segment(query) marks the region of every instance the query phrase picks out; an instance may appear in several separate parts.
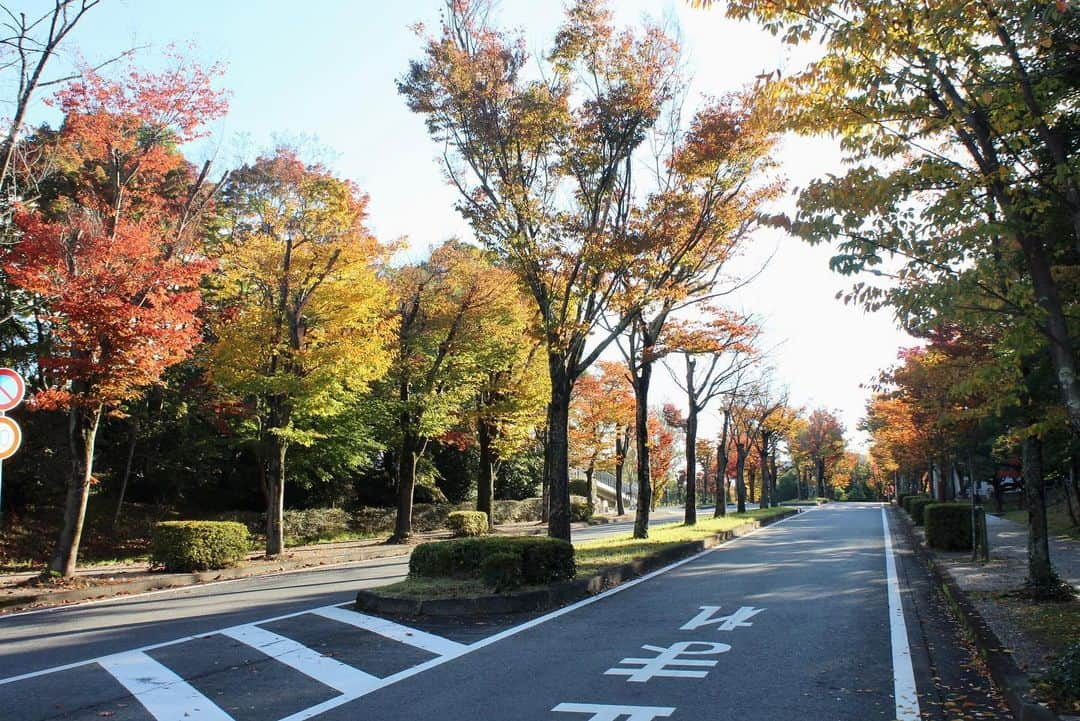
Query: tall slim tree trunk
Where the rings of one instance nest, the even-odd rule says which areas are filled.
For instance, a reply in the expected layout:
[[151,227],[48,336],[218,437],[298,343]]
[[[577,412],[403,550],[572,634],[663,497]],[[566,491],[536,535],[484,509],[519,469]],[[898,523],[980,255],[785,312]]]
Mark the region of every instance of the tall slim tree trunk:
[[[689,408],[687,419],[685,451],[686,459],[686,500],[684,516],[685,525],[695,525],[697,521],[696,507],[697,503],[696,484],[696,441],[698,421],[696,404],[692,402]],[[688,378],[692,383],[692,370]]]
[[397,543],[406,543],[412,534],[412,519],[416,478],[416,469],[420,454],[420,441],[411,430],[403,432],[397,459],[398,503],[394,534],[390,541]]
[[1043,475],[1042,460],[1042,442],[1037,436],[1031,435],[1024,438],[1022,445],[1022,458],[1024,482],[1024,490],[1028,507],[1028,583],[1038,594],[1047,593],[1053,588],[1055,578],[1050,560],[1046,514],[1045,482]]
[[1071,520],[1074,525],[1080,525],[1080,456],[1075,452],[1070,454],[1070,464],[1068,477],[1065,481],[1065,494],[1068,501],[1068,507]]
[[775,446],[769,458],[770,484],[770,507],[779,507],[779,502],[777,488],[778,476]]
[[650,473],[648,427],[648,395],[652,369],[652,362],[643,362],[639,372],[633,382],[636,402],[635,417],[636,463],[637,487],[638,497],[633,534],[635,538],[648,538],[650,509],[652,501],[652,491]]
[[568,446],[569,409],[573,382],[565,370],[564,358],[554,354],[549,354],[549,374],[551,382],[551,395],[547,410],[548,443],[545,448],[545,467],[549,497],[548,536],[570,542],[570,517]]
[[[756,469],[752,467],[746,470],[747,476],[747,487],[749,495],[749,500],[752,504],[757,501],[756,494]],[[747,455],[753,449],[747,448]]]
[[741,514],[746,512],[746,499],[745,468],[748,449],[740,444],[736,440],[736,489],[737,513]]
[[284,508],[285,462],[287,450],[287,442],[279,436],[272,436],[267,473],[269,492],[267,496],[266,556],[271,557],[279,555],[284,552],[285,545],[284,541],[283,518]]
[[825,489],[824,478],[825,462],[823,458],[815,458],[815,467],[817,490],[817,498],[824,498],[826,494]]
[[624,429],[616,428],[616,437],[615,480],[616,505],[617,515],[622,516],[625,512],[623,496],[623,476],[628,443],[628,435],[629,429]]
[[112,525],[115,529],[119,523],[129,481],[132,472],[134,455],[137,441],[139,425],[137,418],[132,418],[129,423],[128,434],[128,445],[125,464],[118,498],[116,508],[112,522]]
[[761,483],[760,508],[768,508],[770,504],[770,489],[768,455],[768,435],[764,431],[761,435],[761,446],[759,449],[759,459],[761,474]]
[[586,489],[586,500],[590,505],[594,505],[595,492],[594,483],[595,461],[590,461],[585,471]]
[[477,486],[477,500],[476,507],[478,512],[487,514],[489,530],[493,530],[495,526],[493,511],[494,495],[494,456],[491,446],[494,436],[494,430],[487,420],[481,419],[478,423],[479,471]]
[[721,439],[717,451],[717,473],[716,477],[717,493],[717,500],[714,512],[714,517],[726,516],[727,498],[727,488],[728,440],[730,417],[730,412],[725,408]]
[[65,577],[73,576],[76,570],[78,556],[90,487],[92,482],[94,446],[102,412],[102,404],[95,404],[89,407],[74,406],[69,413],[68,438],[71,457],[71,471],[68,481],[65,503],[64,522],[49,566],[50,570]]

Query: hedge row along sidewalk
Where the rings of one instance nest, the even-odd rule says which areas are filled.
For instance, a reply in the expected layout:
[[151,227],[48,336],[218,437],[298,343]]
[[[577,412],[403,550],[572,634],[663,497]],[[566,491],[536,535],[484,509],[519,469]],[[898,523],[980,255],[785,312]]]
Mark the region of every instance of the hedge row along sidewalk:
[[694,526],[675,524],[652,527],[648,540],[623,536],[587,542],[575,546],[577,579],[549,584],[529,586],[507,593],[495,593],[478,578],[436,577],[411,577],[395,584],[358,592],[356,606],[359,611],[406,616],[467,616],[540,611],[594,594],[690,555],[715,546],[801,511],[794,508],[769,508],[705,520]]

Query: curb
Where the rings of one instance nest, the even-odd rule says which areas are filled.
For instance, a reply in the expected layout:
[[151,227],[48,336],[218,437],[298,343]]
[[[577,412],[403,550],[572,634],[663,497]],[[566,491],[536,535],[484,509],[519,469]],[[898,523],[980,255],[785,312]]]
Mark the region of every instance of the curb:
[[446,617],[496,615],[542,611],[595,594],[691,555],[720,545],[755,530],[800,513],[799,509],[789,509],[789,512],[761,521],[754,520],[732,529],[701,540],[683,543],[664,549],[632,562],[611,568],[588,578],[557,583],[545,588],[508,594],[452,599],[437,599],[423,600],[379,595],[377,591],[364,590],[358,591],[355,606],[358,611],[372,613],[405,616],[431,616]]
[[1061,721],[1060,717],[1048,708],[1033,700],[1030,679],[1020,670],[1011,656],[1004,652],[1002,643],[987,624],[966,594],[949,574],[940,566],[922,540],[914,532],[914,525],[906,513],[896,513],[902,519],[899,525],[903,527],[917,557],[927,566],[968,637],[973,641],[986,665],[994,682],[1004,697],[1016,721]]

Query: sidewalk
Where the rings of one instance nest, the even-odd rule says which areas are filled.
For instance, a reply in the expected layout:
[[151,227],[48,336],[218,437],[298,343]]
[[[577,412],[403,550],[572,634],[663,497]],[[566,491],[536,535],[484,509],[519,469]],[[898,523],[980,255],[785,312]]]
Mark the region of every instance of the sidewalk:
[[[987,514],[987,526],[990,549],[990,562],[972,562],[970,550],[957,553],[926,548],[924,528],[916,527],[901,513],[906,523],[937,567],[952,581],[1000,644],[1000,650],[1012,658],[1017,668],[1029,677],[1039,676],[1074,631],[1071,620],[1080,602],[1037,604],[1018,597],[1014,592],[1022,588],[1027,577],[1027,530],[1024,525]],[[1080,590],[1080,542],[1062,538],[1051,540],[1051,561],[1058,575]]]

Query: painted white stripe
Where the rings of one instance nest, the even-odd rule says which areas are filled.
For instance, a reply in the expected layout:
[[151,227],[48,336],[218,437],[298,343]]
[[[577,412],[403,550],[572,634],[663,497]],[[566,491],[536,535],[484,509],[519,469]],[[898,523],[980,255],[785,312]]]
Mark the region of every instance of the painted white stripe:
[[342,693],[351,693],[374,690],[381,683],[379,678],[320,653],[293,640],[254,625],[242,625],[223,630],[221,634],[252,647],[307,676]]
[[168,668],[141,652],[129,652],[100,659],[97,663],[109,673],[135,697],[157,721],[191,721],[196,718],[202,721],[234,721],[231,717],[201,693]]
[[[594,603],[638,585],[758,533],[767,532],[786,522],[817,510],[813,509],[793,515],[730,540],[605,591],[503,631],[469,645],[460,655],[465,655],[488,646]],[[355,700],[366,694],[345,694],[286,717],[278,721],[304,721]],[[417,675],[457,658],[457,656],[440,656],[414,667],[406,669],[383,679],[380,689]]]
[[425,650],[440,656],[458,656],[469,647],[455,641],[396,623],[386,619],[370,616],[342,607],[333,606],[314,610],[312,613],[331,620],[351,625],[399,642]]
[[881,512],[883,527],[891,637],[892,659],[894,680],[895,716],[897,721],[919,721],[921,716],[900,590],[886,509],[883,505]]

